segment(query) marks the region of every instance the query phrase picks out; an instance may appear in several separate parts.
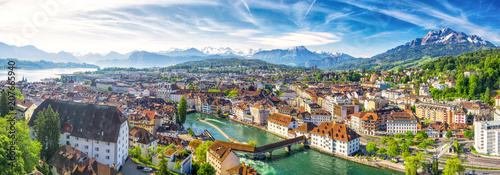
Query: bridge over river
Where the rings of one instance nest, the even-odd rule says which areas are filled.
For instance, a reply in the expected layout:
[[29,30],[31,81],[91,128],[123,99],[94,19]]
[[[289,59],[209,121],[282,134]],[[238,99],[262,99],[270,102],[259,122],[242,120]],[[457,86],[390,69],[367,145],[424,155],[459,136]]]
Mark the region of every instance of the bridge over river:
[[307,139],[305,136],[301,136],[285,140],[278,142],[265,145],[258,147],[246,144],[232,142],[220,141],[221,140],[216,141],[229,148],[233,151],[237,153],[244,154],[248,157],[254,159],[264,159],[267,155],[272,156],[272,152],[275,150],[279,149],[284,148],[288,151],[290,151],[292,145],[299,144],[307,145],[308,144]]

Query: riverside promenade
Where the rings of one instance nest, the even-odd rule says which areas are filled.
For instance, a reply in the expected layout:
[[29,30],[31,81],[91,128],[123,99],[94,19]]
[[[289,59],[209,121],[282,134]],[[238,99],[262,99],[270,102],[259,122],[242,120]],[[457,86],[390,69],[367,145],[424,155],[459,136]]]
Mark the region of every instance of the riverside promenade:
[[225,136],[229,141],[237,143],[241,143],[240,142],[234,139],[229,136],[221,129],[215,125],[209,122],[204,120],[205,119],[202,119],[198,120],[213,127],[219,131],[223,136],[224,134],[224,138]]

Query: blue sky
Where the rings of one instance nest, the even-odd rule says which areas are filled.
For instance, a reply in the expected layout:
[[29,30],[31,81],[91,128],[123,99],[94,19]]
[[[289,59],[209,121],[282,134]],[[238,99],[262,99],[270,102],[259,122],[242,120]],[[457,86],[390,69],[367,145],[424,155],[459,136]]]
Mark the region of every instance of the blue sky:
[[303,0],[299,1],[275,0],[170,0],[166,1],[154,0],[147,1],[125,0],[88,0],[84,1],[68,0],[0,0],[0,22],[1,42],[14,45],[33,45],[44,50],[52,52],[65,51],[81,53],[93,52],[102,53],[117,51],[123,53],[135,50],[160,51],[172,48],[184,48],[189,47],[202,48],[207,46],[216,47],[230,47],[236,49],[261,48],[265,49],[286,48],[299,45],[303,45],[312,50],[343,52],[354,56],[367,57],[380,53],[424,35],[429,31],[444,28],[449,28],[469,34],[475,34],[500,46],[500,0],[428,1],[404,0],[400,1],[350,0]]

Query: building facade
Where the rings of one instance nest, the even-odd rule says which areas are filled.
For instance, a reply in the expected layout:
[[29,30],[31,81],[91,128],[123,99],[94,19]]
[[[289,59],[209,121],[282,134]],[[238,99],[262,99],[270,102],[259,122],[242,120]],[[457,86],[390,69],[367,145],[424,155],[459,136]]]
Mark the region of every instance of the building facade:
[[387,134],[389,134],[393,135],[399,133],[404,134],[408,131],[410,131],[414,134],[417,134],[418,130],[418,121],[416,117],[413,114],[405,112],[394,112],[388,117],[387,124]]
[[323,122],[322,124],[310,131],[311,135],[311,146],[316,147],[326,152],[338,154],[348,156],[358,151],[359,149],[359,135],[354,131],[347,127],[346,125],[337,123],[329,122]]
[[496,156],[500,155],[500,122],[498,121],[485,121],[487,122],[481,121],[483,122],[475,122],[474,125],[475,132],[474,133],[474,148],[475,148],[477,152],[485,154],[496,155]]

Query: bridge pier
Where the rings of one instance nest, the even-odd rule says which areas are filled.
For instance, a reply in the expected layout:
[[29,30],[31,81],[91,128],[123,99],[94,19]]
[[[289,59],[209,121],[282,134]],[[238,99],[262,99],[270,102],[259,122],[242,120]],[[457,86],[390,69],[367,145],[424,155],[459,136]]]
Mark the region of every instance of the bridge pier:
[[291,151],[291,145],[290,145],[286,147],[285,146],[285,150],[289,152]]
[[268,157],[272,157],[272,151],[268,152],[267,153]]

